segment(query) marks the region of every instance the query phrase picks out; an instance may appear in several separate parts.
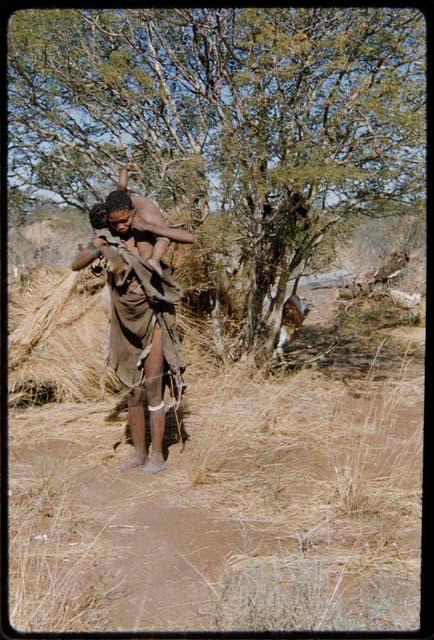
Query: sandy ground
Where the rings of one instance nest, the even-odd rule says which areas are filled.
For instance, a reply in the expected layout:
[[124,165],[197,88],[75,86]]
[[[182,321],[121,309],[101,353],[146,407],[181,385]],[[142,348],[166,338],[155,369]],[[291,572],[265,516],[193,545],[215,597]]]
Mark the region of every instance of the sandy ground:
[[[10,423],[9,472],[12,518],[14,506],[13,498],[41,486],[52,499],[46,499],[44,508],[36,509],[29,530],[30,551],[36,552],[53,540],[53,521],[56,517],[55,496],[61,486],[68,487],[68,518],[62,517],[56,536],[59,551],[57,562],[66,566],[75,560],[69,555],[77,548],[87,548],[86,555],[75,573],[74,598],[91,587],[105,594],[106,615],[103,628],[114,631],[208,629],[212,623],[213,607],[227,560],[241,554],[251,557],[294,552],[300,549],[300,538],[283,534],[280,524],[241,517],[226,508],[224,490],[215,485],[209,494],[206,485],[192,486],[187,477],[191,444],[201,438],[200,414],[207,408],[195,408],[193,396],[190,401],[193,415],[184,422],[190,438],[183,451],[179,443],[170,446],[167,471],[154,476],[141,475],[134,469],[119,475],[114,466],[132,450],[126,443],[113,450],[123,434],[123,422],[111,424],[103,421],[113,403],[103,402],[92,405],[51,405],[11,411]],[[392,437],[410,442],[409,451],[420,433],[423,420],[423,403],[420,393],[423,382],[423,368],[419,363],[405,373],[409,384],[419,391],[409,403],[408,398],[400,398]],[[302,448],[290,450],[286,464],[304,469],[293,490],[300,493],[310,477],[317,483],[326,482],[333,470],[333,462],[316,450]],[[352,417],[365,415],[368,402],[363,388],[352,382],[340,397],[336,409]],[[403,517],[400,538],[394,539],[405,559],[417,574],[417,541],[420,531],[409,516],[408,527]],[[392,331],[401,339],[415,341],[423,347],[424,329],[411,327]],[[350,549],[355,540],[342,527],[342,548]],[[321,547],[321,534],[306,539],[315,551]],[[351,590],[351,574],[347,574],[345,584]],[[34,537],[48,535],[48,542]]]
[[[12,417],[11,432],[26,428],[31,419],[33,426],[45,423],[48,432],[63,432],[63,437],[50,437],[38,443],[10,447],[9,486],[12,493],[33,487],[36,478],[51,476],[51,484],[67,483],[75,524],[62,534],[62,546],[73,546],[98,540],[98,557],[90,568],[83,571],[76,586],[77,592],[100,580],[111,594],[109,628],[113,630],[202,628],[224,559],[231,553],[250,550],[259,538],[255,535],[246,549],[245,528],[234,520],[223,517],[211,509],[178,507],[178,492],[195,491],[186,485],[182,459],[188,455],[188,448],[183,453],[179,444],[171,446],[168,469],[162,475],[140,475],[136,468],[120,474],[113,470],[117,461],[130,453],[128,444],[116,456],[112,450],[124,428],[118,425],[108,425],[102,421],[108,404],[92,406],[92,426],[100,428],[100,435],[86,439],[81,431],[79,443],[59,423],[59,406],[52,405],[22,412]],[[43,543],[33,537],[50,535],[53,515],[48,508],[37,516],[32,524],[31,543],[34,549]],[[88,408],[78,405],[62,406],[63,411],[74,415],[74,424],[89,422]],[[71,562],[66,556],[63,562]]]

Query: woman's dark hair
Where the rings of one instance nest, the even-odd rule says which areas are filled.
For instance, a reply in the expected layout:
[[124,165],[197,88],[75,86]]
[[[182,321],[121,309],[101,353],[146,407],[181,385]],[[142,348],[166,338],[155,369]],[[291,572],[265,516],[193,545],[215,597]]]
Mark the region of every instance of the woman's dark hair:
[[104,203],[97,203],[89,210],[89,218],[92,228],[96,230],[101,229],[107,227],[107,212]]
[[124,191],[116,190],[109,193],[107,197],[104,205],[107,215],[111,213],[116,211],[120,211],[129,210],[133,208],[131,197]]

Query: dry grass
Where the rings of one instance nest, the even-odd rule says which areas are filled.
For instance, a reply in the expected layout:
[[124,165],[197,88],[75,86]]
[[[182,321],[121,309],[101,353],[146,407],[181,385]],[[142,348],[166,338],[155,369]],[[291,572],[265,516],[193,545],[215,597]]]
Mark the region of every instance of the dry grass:
[[[183,454],[171,458],[170,471],[158,483],[168,503],[189,508],[210,508],[225,521],[233,518],[247,531],[245,543],[228,555],[205,628],[219,630],[306,629],[401,629],[417,627],[420,517],[421,417],[403,426],[400,416],[423,397],[423,381],[406,375],[405,366],[395,379],[378,384],[368,378],[354,387],[312,371],[266,379],[248,364],[205,371],[195,359],[199,375],[190,370],[189,411],[186,426],[191,437]],[[87,599],[75,601],[76,591],[67,588],[61,568],[66,548],[56,531],[71,521],[71,500],[62,494],[68,483],[60,484],[54,462],[50,462],[33,482],[25,504],[51,509],[54,529],[42,529],[37,517],[29,528],[29,514],[22,516],[20,493],[12,494],[11,515],[15,523],[28,523],[15,530],[11,554],[15,563],[13,582],[14,611],[21,628],[42,628],[42,602],[49,587],[55,589],[63,603],[48,610],[52,629],[90,629],[99,615],[106,621],[104,593],[109,588],[87,579],[92,586]],[[111,405],[107,402],[84,417],[82,404],[62,405],[17,412],[12,419],[23,426],[13,429],[11,446],[14,451],[41,440],[41,421],[50,438],[64,438],[67,429],[82,445],[89,443],[87,455],[80,455],[80,467],[101,463],[118,426],[105,426],[110,432],[109,442],[101,429],[103,412]],[[104,531],[94,545],[90,537],[72,549],[102,557]],[[75,556],[77,585],[87,563]],[[32,541],[33,535],[47,530],[47,542]],[[75,506],[73,518],[80,515]]]
[[[54,403],[45,406],[11,410],[9,430],[9,463],[12,470],[9,477],[9,583],[11,624],[20,631],[56,632],[110,630],[110,611],[113,601],[125,596],[125,576],[109,584],[104,575],[103,565],[124,553],[122,542],[118,540],[115,545],[105,535],[115,516],[119,515],[120,506],[116,504],[111,512],[101,515],[95,507],[84,504],[76,494],[83,482],[80,474],[92,472],[96,479],[100,474],[105,482],[110,476],[106,469],[114,455],[112,446],[119,438],[119,424],[104,424],[104,416],[113,403],[109,401],[92,406],[75,403]],[[144,487],[142,495],[147,496],[150,489]]]
[[[411,383],[404,378],[404,369],[395,381],[373,384],[369,378],[360,385],[364,392],[358,414],[349,415],[348,384],[330,379],[321,373],[303,371],[291,376],[265,379],[259,371],[251,372],[247,364],[223,369],[193,383],[190,394],[194,401],[190,423],[193,433],[197,431],[197,436],[191,444],[186,471],[194,486],[203,483],[213,484],[212,478],[218,476],[219,482],[232,482],[230,496],[244,491],[243,505],[247,505],[251,496],[252,502],[245,515],[261,514],[261,504],[267,512],[267,499],[275,493],[280,494],[284,517],[292,502],[291,496],[300,489],[300,474],[306,466],[310,472],[316,465],[317,473],[312,474],[312,481],[331,473],[332,494],[345,512],[357,511],[356,504],[364,495],[363,483],[374,478],[379,482],[380,494],[389,489],[398,489],[403,482],[403,470],[407,470],[412,478],[415,459],[420,455],[420,429],[416,432],[410,450],[408,439],[402,440],[393,434],[403,392]],[[252,477],[261,476],[261,482],[253,482]],[[276,478],[280,471],[281,480],[276,487]],[[214,411],[209,411],[210,401]],[[265,490],[270,483],[269,492]]]
[[[87,401],[100,395],[104,371],[103,362],[103,347],[107,329],[107,321],[101,305],[99,293],[87,291],[83,286],[87,275],[63,270],[40,268],[34,270],[19,289],[13,292],[12,299],[16,301],[11,306],[9,315],[13,329],[9,339],[9,386],[12,404],[28,404],[34,402],[76,400]],[[116,382],[110,378],[111,390],[117,390]]]
[[[10,298],[9,379],[10,403],[14,406],[43,403],[48,401],[67,402],[88,402],[121,392],[122,387],[114,373],[107,369],[104,361],[108,328],[108,319],[104,311],[101,296],[104,279],[92,278],[88,270],[79,273],[42,267],[33,269],[20,288],[12,292]],[[200,349],[211,363],[214,359],[207,320],[195,317],[187,307],[179,306],[177,320],[180,334],[184,341],[184,348],[188,358]]]
[[321,562],[306,560],[303,556],[295,554],[286,558],[245,558],[227,567],[214,617],[214,627],[218,630],[253,630],[257,631],[299,629],[311,630],[330,629],[338,629],[344,614],[342,603],[336,600],[334,587],[329,575]]
[[344,572],[329,562],[327,558],[309,559],[299,552],[285,556],[265,558],[242,558],[227,567],[223,578],[219,596],[214,605],[212,627],[216,631],[232,631],[236,630],[253,631],[301,630],[330,631],[404,629],[417,628],[418,590],[416,583],[410,584],[405,580],[391,581],[380,572],[369,574],[362,586],[353,590],[345,585]]
[[[375,383],[375,359],[367,377],[350,385],[314,371],[303,371],[293,375],[265,379],[247,365],[224,369],[194,383],[190,391],[192,399],[191,436],[184,464],[185,478],[192,488],[176,500],[186,506],[209,505],[223,516],[230,515],[265,537],[273,550],[267,558],[256,550],[231,555],[214,621],[215,629],[395,629],[416,627],[419,607],[420,517],[423,377],[415,378],[406,370],[411,364],[404,354],[401,368],[393,379]],[[282,590],[276,584],[276,563],[283,566],[283,575],[291,575],[291,588]],[[354,581],[351,591],[344,588],[347,579]],[[288,564],[287,553],[296,553]]]
[[105,550],[99,543],[103,530],[89,540],[87,531],[78,534],[80,520],[85,516],[82,509],[73,504],[71,489],[73,474],[65,481],[65,477],[60,481],[59,472],[68,462],[66,455],[55,461],[51,457],[44,460],[39,474],[14,486],[10,493],[9,505],[10,515],[10,544],[9,548],[10,568],[9,579],[11,624],[19,631],[59,632],[68,631],[87,631],[104,628],[107,621],[108,597],[110,591],[104,585],[103,581],[95,579],[89,581],[93,560]]
[[174,245],[169,249],[170,253],[165,260],[168,261],[174,270],[174,277],[179,284],[187,291],[191,294],[198,294],[209,289],[210,284],[207,266],[207,262],[209,254],[209,250],[203,246],[193,247],[186,245]]
[[[235,520],[254,536],[240,548],[234,548],[227,558],[207,627],[219,630],[310,629],[408,629],[417,627],[420,548],[420,520],[423,372],[399,343],[394,348],[401,352],[401,368],[388,369],[389,377],[377,377],[381,348],[364,377],[333,379],[326,368],[265,376],[247,360],[232,366],[217,365],[209,344],[207,323],[180,309],[178,320],[190,366],[187,372],[189,414],[185,422],[190,438],[182,455],[174,455],[159,485],[167,503],[188,508],[209,508],[224,521]],[[110,395],[96,407],[81,404],[99,395],[105,318],[96,294],[71,292],[60,306],[41,308],[40,322],[57,317],[49,332],[38,336],[39,326],[17,322],[13,328],[34,345],[11,375],[12,384],[23,390],[25,381],[36,380],[55,388],[54,397],[71,403],[12,411],[11,452],[27,447],[39,451],[45,442],[46,460],[34,461],[36,477],[15,480],[10,501],[11,527],[11,622],[21,630],[89,630],[109,628],[108,586],[93,578],[90,562],[104,557],[104,531],[75,526],[87,519],[71,496],[73,473],[64,475],[69,466],[50,457],[50,439],[63,440],[66,435],[88,449],[75,457],[79,468],[99,464],[110,455],[119,426],[102,424],[102,415],[114,402]],[[23,305],[22,320],[26,319],[35,302],[30,295]],[[33,540],[42,533],[47,540]]]
[[[33,313],[26,314],[19,325],[10,336],[10,344],[12,348],[17,347],[27,348],[29,351],[40,341],[42,337],[47,338],[52,330],[55,329],[60,319],[63,309],[70,298],[80,277],[79,273],[71,272],[63,275],[56,280],[52,280],[46,292],[40,295],[40,301]],[[11,368],[16,364],[12,361]]]
[[[108,329],[108,323],[103,311],[99,305],[99,294],[90,299],[82,302],[84,308],[79,318],[75,318],[72,329],[67,323],[53,327],[51,333],[25,354],[17,347],[20,365],[13,368],[9,376],[9,385],[12,403],[19,405],[55,401],[91,401],[104,396],[106,392],[117,393],[122,389],[114,374],[107,373],[104,361],[104,344]],[[75,314],[79,311],[71,299],[69,311]],[[13,343],[10,350],[16,353]]]

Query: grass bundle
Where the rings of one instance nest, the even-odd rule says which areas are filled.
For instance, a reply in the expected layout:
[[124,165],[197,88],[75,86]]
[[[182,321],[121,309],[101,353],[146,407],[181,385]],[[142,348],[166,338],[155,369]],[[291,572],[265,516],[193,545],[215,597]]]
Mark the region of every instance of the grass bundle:
[[27,282],[18,292],[12,294],[12,300],[20,300],[20,305],[15,302],[11,308],[13,330],[9,338],[10,363],[9,368],[9,383],[10,401],[11,405],[40,404],[49,401],[85,401],[94,400],[104,392],[104,384],[108,391],[117,392],[120,387],[114,375],[105,376],[104,345],[107,335],[108,320],[102,307],[100,295],[103,279],[97,287],[87,272],[76,272],[40,269],[40,280],[32,273],[32,283]]
[[9,343],[11,348],[11,357],[10,368],[13,369],[21,362],[23,355],[30,352],[43,336],[47,338],[50,333],[55,327],[65,305],[70,298],[79,278],[79,273],[75,272],[71,272],[61,276],[58,280],[54,280],[51,284],[51,286],[40,298],[37,305],[32,314],[27,315],[11,335],[9,339]]
[[209,250],[201,246],[177,245],[170,249],[171,253],[168,260],[174,270],[174,278],[184,289],[187,294],[191,296],[195,294],[198,295],[211,287],[207,266]]
[[[10,293],[10,324],[12,331],[9,337],[9,388],[11,405],[41,404],[51,401],[87,402],[102,398],[106,394],[118,394],[123,388],[115,373],[106,367],[105,360],[108,347],[108,318],[100,295],[105,278],[93,276],[89,269],[78,273],[64,270],[40,268],[32,270],[31,275],[18,290]],[[196,317],[189,307],[181,304],[177,306],[177,324],[188,362],[201,359],[199,350],[210,363],[213,358],[207,318]]]
[[9,380],[10,392],[17,395],[11,397],[13,402],[20,404],[42,403],[48,400],[62,402],[66,401],[79,402],[94,401],[108,392],[116,393],[122,389],[114,374],[107,371],[104,359],[104,344],[108,329],[107,319],[98,304],[99,300],[97,295],[91,307],[87,307],[86,313],[72,324],[61,325],[53,329],[50,336],[36,347],[21,365],[10,373]]

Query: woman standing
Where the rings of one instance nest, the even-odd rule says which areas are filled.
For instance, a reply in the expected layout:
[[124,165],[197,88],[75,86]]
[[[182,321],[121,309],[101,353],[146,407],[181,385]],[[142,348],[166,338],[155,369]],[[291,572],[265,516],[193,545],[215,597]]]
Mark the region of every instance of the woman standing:
[[[162,451],[165,422],[163,388],[166,383],[179,403],[185,385],[182,379],[185,363],[176,332],[174,304],[182,298],[183,292],[172,279],[170,270],[163,262],[160,274],[148,261],[152,259],[155,243],[160,238],[183,243],[193,243],[193,235],[187,231],[166,226],[160,210],[150,201],[144,198],[132,198],[124,191],[116,191],[109,194],[104,205],[107,217],[108,230],[101,230],[90,245],[78,253],[71,266],[73,270],[82,269],[101,256],[108,261],[108,282],[111,298],[110,347],[109,364],[114,368],[122,382],[130,388],[128,400],[128,419],[135,451],[134,456],[117,469],[121,471],[141,465],[143,472],[155,473],[164,469],[166,465]],[[143,404],[144,388],[146,392],[151,421],[151,452],[149,456],[145,435],[145,420]]]

